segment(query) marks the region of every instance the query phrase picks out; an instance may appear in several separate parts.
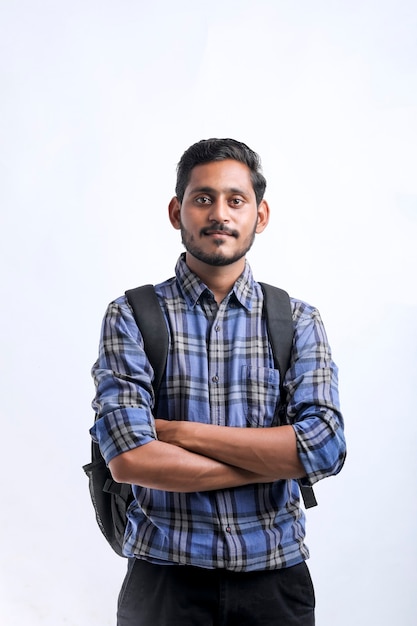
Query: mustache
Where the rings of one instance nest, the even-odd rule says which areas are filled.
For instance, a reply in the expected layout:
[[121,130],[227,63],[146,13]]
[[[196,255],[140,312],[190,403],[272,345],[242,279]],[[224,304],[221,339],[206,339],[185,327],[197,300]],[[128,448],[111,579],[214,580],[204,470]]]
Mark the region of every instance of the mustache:
[[237,238],[239,237],[238,231],[230,228],[226,226],[222,223],[218,223],[200,230],[200,235],[208,235],[213,234],[217,232],[222,232],[230,236]]

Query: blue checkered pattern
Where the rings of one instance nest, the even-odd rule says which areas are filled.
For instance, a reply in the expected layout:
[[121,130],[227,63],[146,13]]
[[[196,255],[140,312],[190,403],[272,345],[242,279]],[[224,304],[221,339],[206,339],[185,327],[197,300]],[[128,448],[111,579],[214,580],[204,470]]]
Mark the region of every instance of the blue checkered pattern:
[[[267,336],[266,322],[262,314],[263,297],[261,287],[254,281],[248,264],[229,295],[219,306],[201,280],[188,269],[182,256],[176,265],[176,276],[156,287],[170,335],[166,374],[160,388],[156,417],[246,428],[263,428],[277,425],[280,382]],[[280,480],[275,482],[210,492],[172,493],[134,486],[135,500],[130,509],[124,549],[126,556],[135,556],[155,562],[187,564],[208,568],[226,568],[237,572],[291,566],[309,557],[305,541],[305,518],[299,503],[298,485],[294,480]],[[152,441],[156,436],[153,423],[154,401],[152,386],[153,372],[143,348],[143,342],[124,295],[109,305],[103,323],[99,355],[93,371],[97,392],[92,405],[99,417],[91,432],[107,462],[120,453]],[[304,302],[292,299],[295,334],[291,364],[284,381],[288,394],[288,419],[294,424],[299,454],[311,484],[341,470],[345,456],[345,443],[337,389],[337,372],[318,311]]]

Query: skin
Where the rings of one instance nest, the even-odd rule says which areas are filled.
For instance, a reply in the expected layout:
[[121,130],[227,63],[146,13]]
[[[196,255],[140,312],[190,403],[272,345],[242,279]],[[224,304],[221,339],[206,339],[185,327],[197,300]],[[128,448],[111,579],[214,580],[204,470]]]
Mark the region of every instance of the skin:
[[[265,429],[234,428],[183,421],[156,420],[157,440],[119,455],[110,461],[109,466],[114,479],[118,482],[134,484],[167,491],[189,492],[220,489],[260,482],[271,482],[279,479],[298,478],[306,475],[297,453],[295,432],[291,426],[282,426]],[[212,292],[219,303],[226,297],[245,268],[245,256],[254,241],[255,235],[263,232],[269,222],[269,207],[264,199],[257,205],[248,167],[234,159],[197,165],[192,172],[181,203],[175,196],[169,204],[169,218],[174,228],[180,230],[186,251],[186,263],[193,272],[198,275]]]

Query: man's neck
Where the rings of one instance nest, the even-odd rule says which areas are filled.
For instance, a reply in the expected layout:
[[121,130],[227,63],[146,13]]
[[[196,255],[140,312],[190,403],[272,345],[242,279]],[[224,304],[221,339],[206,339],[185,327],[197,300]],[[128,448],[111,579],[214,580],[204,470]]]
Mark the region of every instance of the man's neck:
[[240,276],[244,270],[245,266],[245,259],[244,257],[238,261],[229,265],[215,266],[207,264],[195,258],[187,252],[185,258],[187,265],[205,284],[212,292],[218,305],[226,297],[233,287],[236,281]]

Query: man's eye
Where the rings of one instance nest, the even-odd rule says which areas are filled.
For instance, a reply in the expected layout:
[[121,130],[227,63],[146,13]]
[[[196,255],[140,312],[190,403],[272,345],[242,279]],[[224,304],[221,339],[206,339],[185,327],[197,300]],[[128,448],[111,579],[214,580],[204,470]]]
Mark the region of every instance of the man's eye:
[[196,202],[199,204],[205,205],[210,203],[211,201],[212,200],[208,197],[206,196],[203,196],[196,198]]
[[236,207],[241,205],[242,203],[243,205],[243,200],[240,198],[234,198],[231,200],[231,204]]

